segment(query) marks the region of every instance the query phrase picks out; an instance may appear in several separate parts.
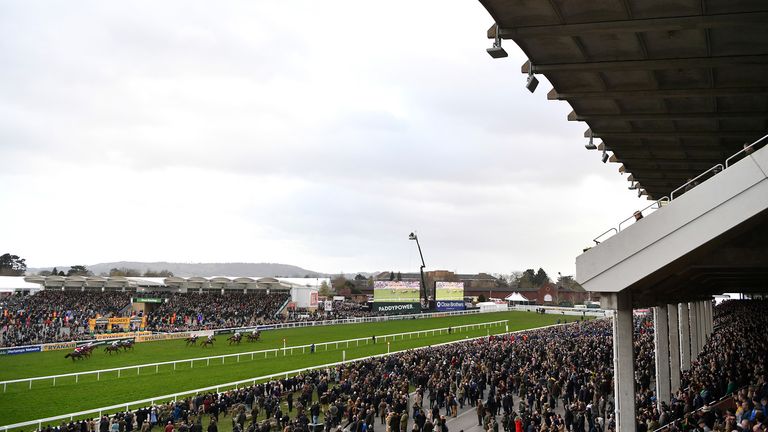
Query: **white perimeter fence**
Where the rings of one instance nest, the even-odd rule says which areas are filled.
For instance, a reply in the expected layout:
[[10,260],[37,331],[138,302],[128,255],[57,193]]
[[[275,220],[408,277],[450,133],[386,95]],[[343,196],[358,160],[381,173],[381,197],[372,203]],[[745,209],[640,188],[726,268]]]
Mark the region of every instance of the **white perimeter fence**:
[[[480,308],[463,310],[423,313],[413,314],[387,315],[352,318],[329,320],[303,321],[298,321],[267,325],[261,325],[214,329],[215,333],[230,333],[236,331],[249,331],[254,329],[269,330],[277,330],[282,329],[345,324],[364,323],[405,320],[446,317],[450,316],[471,315],[482,313]],[[507,311],[513,309],[507,308],[501,311]]]
[[[130,402],[73,413],[29,421],[8,425],[0,426],[0,431],[6,431],[31,426],[36,426],[38,430],[42,429],[43,424],[51,424],[51,422],[68,421],[94,414],[100,415],[107,413],[130,409],[132,407],[143,407],[149,405],[154,405],[156,401],[167,402],[175,402],[181,397],[206,392],[214,391],[218,393],[223,389],[237,389],[243,386],[254,385],[258,382],[265,381],[276,378],[283,378],[310,370],[326,368],[344,364],[349,362],[344,361],[314,366],[241,380],[223,384],[154,397]],[[432,345],[434,347],[481,339],[489,336],[479,336],[475,337]],[[558,326],[556,324],[533,329],[529,329],[510,332],[506,331],[497,335],[505,335]],[[350,360],[349,363],[390,355],[386,353]],[[423,349],[428,347],[421,347],[391,352],[393,354],[411,350]]]
[[[239,327],[194,330],[177,332],[153,332],[152,334],[168,335],[170,339],[183,338],[185,334],[206,332],[225,333],[231,333],[235,331],[247,332],[255,329],[262,330],[274,330],[344,324],[364,323],[445,317],[464,315],[471,315],[483,313],[480,309],[468,309],[469,310],[435,312],[415,314],[389,315],[331,320],[305,321],[299,321],[275,324],[269,324]],[[70,342],[82,343],[93,342],[103,343],[113,339],[123,339],[137,337],[132,331],[124,333],[108,333],[100,334],[98,339],[84,339]],[[29,350],[25,353],[45,351],[45,346],[64,344],[62,343],[41,344],[9,347],[0,348],[0,350]],[[512,310],[507,308],[502,311]]]
[[[264,354],[264,358],[273,357],[279,357],[282,350],[282,356],[293,355],[295,349],[304,353],[309,350],[313,344],[287,346],[270,349],[187,359],[127,366],[115,368],[95,370],[64,374],[0,381],[5,393],[8,384],[27,383],[30,390],[34,381],[52,381],[52,386],[56,386],[57,379],[74,377],[74,382],[78,384],[80,376],[89,375],[96,375],[96,381],[100,380],[102,374],[116,372],[117,378],[121,378],[124,371],[136,370],[136,375],[140,375],[142,369],[154,367],[154,372],[158,374],[160,366],[172,365],[174,370],[180,365],[189,364],[191,370],[195,363],[205,362],[206,366],[210,365],[211,360],[220,360],[223,365],[226,358],[236,358],[236,362],[240,362],[241,357],[250,357],[250,360],[254,360],[255,356]],[[439,335],[450,332],[460,333],[478,329],[487,329],[504,325],[508,328],[507,324],[508,320],[496,321],[409,332],[376,336],[376,343],[418,338]],[[335,345],[335,349],[353,347],[357,347],[374,343],[372,337],[359,338],[325,342],[314,344],[316,352],[322,347],[324,351],[328,351],[330,346]]]

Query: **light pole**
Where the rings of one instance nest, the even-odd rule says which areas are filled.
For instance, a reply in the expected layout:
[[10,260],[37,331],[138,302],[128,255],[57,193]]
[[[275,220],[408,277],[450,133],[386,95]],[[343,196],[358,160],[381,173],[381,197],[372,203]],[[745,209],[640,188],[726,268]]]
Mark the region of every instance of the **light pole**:
[[425,265],[418,237],[413,231],[409,235],[409,240],[415,240],[417,245],[421,260],[422,264],[420,268],[421,283],[422,291],[423,298],[428,302],[426,286],[424,275],[424,271]]

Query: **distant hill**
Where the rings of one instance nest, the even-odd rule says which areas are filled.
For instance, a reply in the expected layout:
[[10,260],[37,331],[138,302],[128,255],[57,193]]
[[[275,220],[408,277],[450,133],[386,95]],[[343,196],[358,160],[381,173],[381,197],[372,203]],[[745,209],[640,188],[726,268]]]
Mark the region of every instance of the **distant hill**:
[[[156,271],[169,270],[176,276],[183,277],[200,276],[204,277],[219,276],[228,276],[297,277],[323,277],[328,275],[292,265],[275,263],[185,263],[163,262],[137,262],[124,261],[120,262],[100,263],[85,266],[96,275],[109,272],[112,268],[123,268],[139,270],[142,274],[148,270]],[[52,270],[49,268],[27,268],[27,274],[31,275],[43,270]],[[69,269],[70,265],[57,266],[57,269],[65,272]]]

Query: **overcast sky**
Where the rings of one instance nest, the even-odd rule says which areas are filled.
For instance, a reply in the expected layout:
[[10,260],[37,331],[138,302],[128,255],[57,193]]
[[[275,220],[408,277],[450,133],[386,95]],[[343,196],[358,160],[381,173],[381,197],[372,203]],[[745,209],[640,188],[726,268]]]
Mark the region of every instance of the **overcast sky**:
[[503,273],[542,265],[551,275],[574,273],[574,258],[596,235],[643,206],[613,164],[601,164],[599,152],[584,150],[586,124],[567,121],[568,103],[545,100],[551,86],[544,78],[535,95],[526,91],[520,70],[525,55],[510,41],[503,45],[511,57],[495,61],[484,52],[491,42],[484,37],[493,20],[479,2],[471,0],[369,1],[130,1],[0,1],[0,250],[22,255],[32,267],[125,260],[200,262],[282,262],[324,272],[418,269],[418,253],[407,233],[418,231],[428,269]]

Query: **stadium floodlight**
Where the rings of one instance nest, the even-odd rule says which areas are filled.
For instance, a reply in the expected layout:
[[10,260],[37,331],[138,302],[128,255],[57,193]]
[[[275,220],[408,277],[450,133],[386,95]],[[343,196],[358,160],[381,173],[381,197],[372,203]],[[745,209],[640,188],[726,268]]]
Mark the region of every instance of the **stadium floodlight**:
[[486,50],[491,57],[495,59],[508,57],[508,53],[502,48],[501,44],[501,40],[500,33],[498,25],[496,27],[496,33],[495,40],[492,47]]
[[592,133],[590,131],[590,135],[588,144],[584,145],[587,150],[596,150],[598,147],[594,144],[593,139]]
[[424,260],[418,237],[413,231],[409,235],[409,240],[416,241],[422,264],[420,267],[421,284],[422,298],[426,300],[427,299],[426,286],[424,274],[424,270],[425,266]]
[[531,61],[530,66],[529,73],[528,78],[527,78],[525,87],[532,93],[534,93],[539,83],[538,79],[535,76],[533,70],[533,64]]

